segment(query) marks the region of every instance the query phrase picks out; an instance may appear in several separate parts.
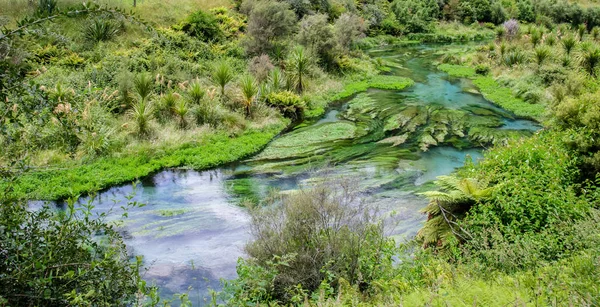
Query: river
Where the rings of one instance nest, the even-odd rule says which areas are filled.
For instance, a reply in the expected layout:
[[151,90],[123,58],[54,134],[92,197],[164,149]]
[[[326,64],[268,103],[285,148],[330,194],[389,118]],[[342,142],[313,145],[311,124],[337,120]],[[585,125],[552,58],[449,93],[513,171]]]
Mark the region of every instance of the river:
[[[370,90],[335,105],[320,119],[304,123],[276,139],[264,151],[249,159],[213,170],[201,171],[167,169],[137,183],[133,200],[148,205],[130,211],[122,229],[128,247],[134,255],[143,255],[148,270],[144,277],[159,286],[163,295],[169,297],[174,293],[188,292],[194,305],[205,301],[209,289],[220,289],[220,279],[235,279],[237,258],[244,256],[243,247],[250,238],[248,231],[249,217],[241,202],[258,200],[272,193],[285,193],[325,176],[359,177],[361,193],[384,212],[396,211],[397,225],[389,234],[400,240],[413,237],[427,217],[418,212],[428,202],[414,192],[426,190],[437,176],[448,174],[463,164],[468,155],[475,163],[481,156],[481,149],[472,147],[484,138],[529,135],[540,127],[533,122],[520,119],[486,101],[468,80],[449,77],[435,68],[432,63],[439,55],[440,47],[421,45],[407,47],[387,48],[371,51],[371,56],[383,59],[390,67],[390,74],[412,78],[417,84],[402,91]],[[94,201],[96,212],[106,212],[134,192],[132,184],[111,188],[99,194]]]

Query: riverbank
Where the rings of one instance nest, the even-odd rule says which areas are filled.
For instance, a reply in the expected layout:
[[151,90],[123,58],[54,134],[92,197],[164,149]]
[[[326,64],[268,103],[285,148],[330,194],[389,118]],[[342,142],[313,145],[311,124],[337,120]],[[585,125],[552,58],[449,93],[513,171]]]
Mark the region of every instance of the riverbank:
[[540,122],[543,120],[546,110],[545,106],[538,104],[532,104],[527,102],[522,99],[515,96],[512,92],[510,88],[500,85],[492,76],[477,74],[475,68],[462,65],[442,64],[437,67],[443,71],[454,77],[467,78],[473,81],[473,85],[477,86],[482,95],[488,100],[507,110],[513,112],[517,117],[534,120]]

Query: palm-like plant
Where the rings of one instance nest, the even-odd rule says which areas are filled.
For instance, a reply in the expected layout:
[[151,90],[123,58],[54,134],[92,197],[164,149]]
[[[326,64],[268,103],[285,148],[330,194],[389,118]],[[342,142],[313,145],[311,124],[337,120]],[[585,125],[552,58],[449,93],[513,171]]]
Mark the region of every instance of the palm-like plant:
[[147,73],[141,73],[136,76],[133,81],[134,85],[134,90],[139,96],[142,102],[148,101],[148,99],[151,95],[154,88],[153,82],[153,78]]
[[305,89],[307,76],[308,77],[312,70],[312,59],[302,46],[296,46],[289,57],[288,64],[290,71],[291,76],[295,84],[296,90],[300,93]]
[[274,68],[269,74],[268,79],[270,86],[272,90],[276,91],[282,88],[283,83],[285,82],[284,77],[280,69],[278,68]]
[[580,42],[581,41],[583,41],[585,33],[587,30],[587,28],[585,24],[580,24],[577,29]]
[[258,92],[258,87],[253,77],[249,75],[244,75],[240,81],[240,87],[242,94],[243,101],[246,111],[247,116],[250,116],[252,103],[253,103],[254,99]]
[[534,56],[538,65],[538,66],[542,66],[545,61],[550,58],[551,54],[551,50],[547,47],[543,46],[545,47],[539,47],[534,50]]
[[205,92],[200,83],[196,81],[197,82],[192,82],[189,88],[188,89],[187,94],[189,95],[191,102],[195,105],[199,105],[205,95]]
[[173,112],[177,117],[179,124],[180,128],[183,129],[187,127],[187,115],[189,111],[189,109],[187,103],[184,99],[179,99],[175,104],[173,108]]
[[583,49],[579,57],[579,62],[583,69],[593,77],[596,77],[597,73],[597,69],[600,64],[600,49],[596,46],[591,46]]
[[544,41],[548,46],[554,46],[556,43],[556,36],[553,36],[555,35],[551,33],[547,35]]
[[89,23],[84,29],[84,37],[94,43],[97,43],[101,41],[107,41],[113,38],[119,32],[119,28],[112,22],[104,19],[96,18]]
[[594,27],[591,32],[591,34],[593,38],[595,41],[599,39],[597,38],[600,38],[600,28],[596,27]]
[[532,30],[530,37],[531,42],[534,47],[535,47],[540,43],[542,36],[541,32],[537,30]]
[[153,117],[153,108],[152,104],[148,101],[142,99],[133,105],[129,113],[135,124],[136,132],[138,136],[142,138],[150,135],[150,122]]
[[439,176],[436,183],[443,191],[430,191],[421,194],[428,198],[430,203],[421,211],[428,214],[428,219],[424,226],[417,234],[417,238],[423,241],[424,246],[430,246],[434,245],[443,246],[452,236],[456,236],[460,240],[466,240],[471,238],[469,233],[460,227],[457,221],[462,216],[475,204],[479,201],[489,198],[493,192],[493,188],[488,187],[487,183],[470,178],[458,178],[454,176]]
[[575,47],[577,43],[576,39],[571,35],[569,35],[565,37],[561,40],[564,49],[568,56],[571,52],[572,52]]
[[225,95],[225,88],[234,78],[233,70],[229,64],[225,61],[219,61],[214,67],[211,76],[213,82],[220,87],[221,93],[221,98],[224,99]]

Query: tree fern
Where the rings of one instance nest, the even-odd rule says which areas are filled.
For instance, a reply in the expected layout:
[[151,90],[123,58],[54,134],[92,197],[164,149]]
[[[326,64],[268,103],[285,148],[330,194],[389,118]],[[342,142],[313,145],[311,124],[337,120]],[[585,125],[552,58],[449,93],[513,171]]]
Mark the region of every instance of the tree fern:
[[465,240],[470,239],[470,234],[460,227],[458,220],[475,204],[479,201],[489,198],[493,192],[493,188],[489,187],[487,183],[473,178],[459,178],[455,176],[439,176],[436,185],[440,187],[441,191],[432,191],[420,193],[429,199],[429,204],[421,211],[428,214],[428,219],[424,226],[417,234],[417,238],[423,242],[424,246],[444,246],[452,236],[456,236],[460,240]]

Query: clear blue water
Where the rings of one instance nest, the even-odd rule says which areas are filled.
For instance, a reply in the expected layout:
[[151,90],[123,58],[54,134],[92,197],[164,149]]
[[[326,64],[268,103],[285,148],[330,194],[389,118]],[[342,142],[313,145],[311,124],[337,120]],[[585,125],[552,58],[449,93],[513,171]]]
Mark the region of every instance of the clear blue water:
[[[467,156],[476,162],[482,155],[480,149],[457,149],[446,144],[423,151],[410,144],[395,146],[376,142],[389,134],[366,142],[364,135],[359,139],[351,132],[359,126],[343,118],[347,105],[330,110],[322,119],[307,126],[290,132],[276,140],[262,153],[245,161],[211,171],[165,170],[138,183],[132,200],[148,205],[131,211],[122,228],[127,245],[133,255],[143,255],[147,268],[146,279],[157,284],[165,296],[188,291],[193,302],[201,306],[207,298],[207,288],[220,289],[219,280],[236,278],[236,260],[244,255],[243,246],[251,239],[248,230],[249,218],[245,209],[238,204],[244,200],[258,200],[269,193],[290,191],[317,178],[325,176],[337,176],[360,179],[360,191],[384,212],[396,211],[397,224],[389,233],[399,239],[412,238],[426,218],[418,212],[426,205],[426,200],[414,193],[425,184],[462,166]],[[408,105],[438,106],[449,109],[462,110],[498,118],[500,129],[535,131],[540,127],[531,121],[516,119],[507,112],[486,101],[482,96],[472,93],[472,85],[467,80],[453,79],[435,69],[431,64],[435,50],[426,46],[379,50],[372,54],[395,63],[391,73],[412,78],[418,83],[403,91],[370,90],[366,95],[377,102],[381,108],[400,109]],[[132,184],[111,188],[99,194],[94,202],[96,212],[107,212],[134,192]],[[290,140],[319,132],[326,138],[332,129],[348,129],[348,134],[336,138],[294,143]],[[116,214],[109,218],[117,220],[120,215]]]

